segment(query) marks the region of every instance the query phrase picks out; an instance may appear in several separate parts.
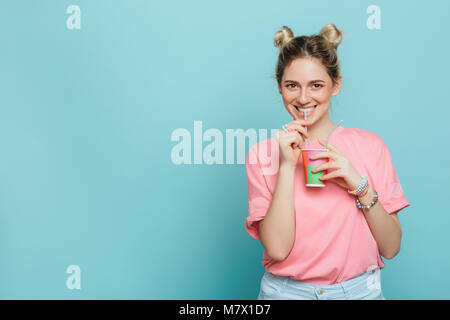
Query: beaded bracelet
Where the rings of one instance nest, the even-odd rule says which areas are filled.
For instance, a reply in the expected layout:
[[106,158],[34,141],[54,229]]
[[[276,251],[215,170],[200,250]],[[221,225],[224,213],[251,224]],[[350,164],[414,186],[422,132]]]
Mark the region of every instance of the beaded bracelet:
[[361,177],[363,177],[362,181],[361,181],[356,189],[352,191],[348,190],[348,193],[353,195],[360,196],[367,190],[368,186],[368,177],[364,175]]
[[367,193],[369,189],[368,186],[365,190],[366,191],[364,191],[357,197],[364,197]]
[[378,199],[378,195],[376,191],[377,190],[373,190],[375,195],[374,194],[374,199],[370,204],[366,205],[362,205],[359,200],[357,196],[356,199],[356,203],[358,208],[363,209],[369,209],[374,205],[375,205]]

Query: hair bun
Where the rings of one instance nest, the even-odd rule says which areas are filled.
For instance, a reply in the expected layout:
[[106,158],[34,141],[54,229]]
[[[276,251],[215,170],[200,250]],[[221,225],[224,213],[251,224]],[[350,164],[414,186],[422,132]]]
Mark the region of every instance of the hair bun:
[[338,47],[342,40],[342,32],[333,24],[327,24],[321,29],[320,34],[321,36],[327,40],[330,44],[332,47],[337,48]]
[[289,27],[285,26],[283,26],[281,30],[277,31],[274,37],[274,45],[280,49],[285,45],[291,40],[294,38],[294,35],[292,31]]

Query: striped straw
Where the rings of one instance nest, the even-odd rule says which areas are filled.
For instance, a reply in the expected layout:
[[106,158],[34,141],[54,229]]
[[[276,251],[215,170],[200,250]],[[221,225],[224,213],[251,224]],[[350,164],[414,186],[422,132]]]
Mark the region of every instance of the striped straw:
[[343,120],[340,120],[330,131],[327,138],[324,148],[326,149],[327,148],[328,140],[329,140],[330,136],[334,130],[338,127]]

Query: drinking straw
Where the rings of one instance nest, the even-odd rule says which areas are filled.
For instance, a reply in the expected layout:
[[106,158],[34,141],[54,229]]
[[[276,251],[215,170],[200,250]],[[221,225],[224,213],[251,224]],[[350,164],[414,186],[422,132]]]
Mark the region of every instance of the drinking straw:
[[[305,148],[303,149],[307,149],[307,139],[305,136]],[[304,113],[304,119],[306,122],[307,119],[307,115],[305,111]],[[305,130],[307,133],[307,126],[305,126]]]
[[340,120],[330,131],[327,138],[325,145],[325,150],[327,147],[328,141],[332,132],[338,127],[343,120]]

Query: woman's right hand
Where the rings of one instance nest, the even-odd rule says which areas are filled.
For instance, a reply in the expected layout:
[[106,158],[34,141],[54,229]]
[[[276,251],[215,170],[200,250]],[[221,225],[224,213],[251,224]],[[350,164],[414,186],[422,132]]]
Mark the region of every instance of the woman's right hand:
[[308,138],[308,134],[306,130],[306,125],[311,125],[310,120],[294,120],[285,125],[291,132],[286,132],[281,129],[277,132],[277,137],[279,145],[281,157],[281,165],[287,165],[291,166],[295,168],[298,162],[301,153],[301,149],[304,144],[304,137]]

